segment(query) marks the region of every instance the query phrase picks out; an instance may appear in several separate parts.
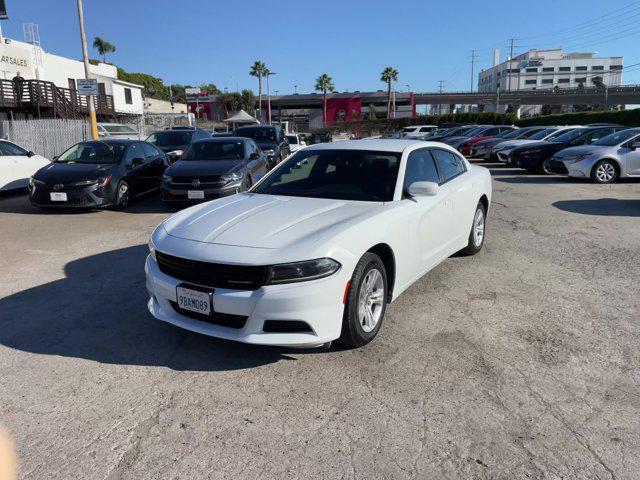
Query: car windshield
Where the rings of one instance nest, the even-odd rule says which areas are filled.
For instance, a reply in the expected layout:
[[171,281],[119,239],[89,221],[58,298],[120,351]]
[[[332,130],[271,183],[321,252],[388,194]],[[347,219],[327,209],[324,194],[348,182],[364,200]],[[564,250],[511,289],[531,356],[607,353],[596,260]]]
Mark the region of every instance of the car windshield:
[[98,164],[116,164],[120,162],[127,144],[119,143],[89,142],[84,142],[75,145],[60,155],[56,161],[57,163]]
[[558,132],[559,130],[555,128],[549,128],[541,131],[529,137],[528,139],[533,140],[542,140],[544,139],[555,132]]
[[329,150],[304,150],[300,151],[281,164],[278,168],[250,192],[263,194],[379,202],[392,201],[394,193],[400,160],[400,153],[362,150],[348,150],[333,149]]
[[518,129],[514,130],[510,130],[504,131],[495,136],[497,138],[510,139],[515,138],[519,138],[522,134],[522,132]]
[[181,158],[181,160],[191,161],[206,160],[232,160],[244,158],[244,141],[207,141],[193,143]]
[[417,129],[417,127],[405,127],[403,130],[403,132],[407,133],[416,131]]
[[287,138],[290,144],[298,144],[298,139],[296,135],[287,135]]
[[236,136],[250,138],[257,142],[275,142],[276,138],[275,129],[266,127],[264,128],[240,128],[235,131]]
[[584,129],[580,128],[581,129],[576,129],[568,131],[560,135],[553,137],[548,137],[555,142],[564,142],[562,143],[570,142],[583,135],[589,131],[588,129]]
[[187,145],[190,143],[192,132],[180,131],[166,131],[154,133],[145,140],[159,147],[177,147]]
[[107,132],[112,134],[116,134],[120,133],[125,134],[137,134],[137,131],[131,127],[127,125],[110,125],[102,124],[101,127]]
[[615,146],[623,143],[635,137],[636,136],[640,135],[640,130],[636,129],[630,130],[623,130],[603,137],[597,141],[593,143],[593,145],[604,146]]

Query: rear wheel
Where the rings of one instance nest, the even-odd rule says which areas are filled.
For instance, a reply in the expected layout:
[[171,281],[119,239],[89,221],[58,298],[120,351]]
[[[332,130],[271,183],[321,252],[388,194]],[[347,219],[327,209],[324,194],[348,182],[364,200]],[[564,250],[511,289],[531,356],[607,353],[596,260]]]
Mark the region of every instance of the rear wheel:
[[351,279],[344,312],[340,342],[348,346],[357,347],[363,346],[373,340],[380,330],[386,309],[388,287],[386,270],[382,261],[376,254],[366,252],[357,264]]
[[618,172],[616,164],[612,161],[607,159],[603,159],[596,163],[592,169],[591,174],[591,181],[602,184],[611,183],[615,181],[618,176]]
[[462,250],[462,253],[466,255],[476,255],[482,248],[484,243],[486,230],[486,208],[482,202],[478,202],[474,216],[467,247]]

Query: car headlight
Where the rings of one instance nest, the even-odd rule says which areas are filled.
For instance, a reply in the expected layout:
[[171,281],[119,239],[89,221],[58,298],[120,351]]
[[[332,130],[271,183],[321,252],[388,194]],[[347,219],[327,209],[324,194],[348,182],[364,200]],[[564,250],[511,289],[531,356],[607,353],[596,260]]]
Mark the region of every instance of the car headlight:
[[330,276],[339,270],[341,266],[340,263],[330,258],[321,258],[312,260],[274,265],[268,267],[266,284],[279,284],[306,281],[318,279]]
[[173,151],[167,152],[166,155],[177,156],[181,156],[185,153],[184,150],[175,150]]
[[156,260],[156,249],[152,239],[151,237],[148,242],[149,251],[152,257]]
[[173,177],[169,175],[163,174],[161,178],[162,182],[171,182],[173,179]]
[[580,154],[582,155],[577,155],[566,157],[559,160],[564,161],[568,161],[571,163],[575,163],[580,162],[586,159],[591,155],[588,154]]
[[29,180],[29,186],[33,188],[33,187],[37,186],[41,186],[45,185],[45,182],[38,180],[33,177],[30,177]]
[[236,182],[240,181],[243,177],[243,174],[239,172],[234,172],[234,173],[223,175],[221,176],[221,180],[227,183],[232,182]]

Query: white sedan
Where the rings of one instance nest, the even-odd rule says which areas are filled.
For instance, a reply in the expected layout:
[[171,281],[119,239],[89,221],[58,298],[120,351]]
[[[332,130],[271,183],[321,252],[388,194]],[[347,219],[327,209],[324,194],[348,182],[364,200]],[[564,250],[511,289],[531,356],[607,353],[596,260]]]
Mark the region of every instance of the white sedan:
[[24,188],[28,187],[29,178],[36,172],[43,167],[51,163],[48,159],[25,149],[15,143],[5,140],[0,140],[0,191]]
[[458,251],[472,255],[481,250],[485,237],[485,221],[491,200],[491,179],[488,169],[471,164],[455,150],[441,143],[403,140],[360,140],[312,145],[288,158],[247,192],[184,209],[160,224],[151,235],[145,268],[149,310],[157,319],[203,334],[250,343],[304,347],[325,345],[337,339],[350,346],[361,346],[372,340],[380,329],[387,306],[420,277]]

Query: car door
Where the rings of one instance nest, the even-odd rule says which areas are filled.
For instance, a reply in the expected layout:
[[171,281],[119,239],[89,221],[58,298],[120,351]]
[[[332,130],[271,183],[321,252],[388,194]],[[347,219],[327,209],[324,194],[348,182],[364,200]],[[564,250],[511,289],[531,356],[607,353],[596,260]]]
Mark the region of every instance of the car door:
[[624,175],[640,176],[640,148],[637,149],[632,146],[635,144],[640,144],[640,136],[638,136],[625,143],[619,150],[619,155],[623,163]]
[[150,184],[150,188],[159,188],[162,176],[165,169],[165,155],[155,146],[147,142],[140,142],[144,152],[146,160],[149,164]]
[[9,189],[26,187],[31,176],[45,164],[42,158],[36,155],[30,156],[27,150],[9,141],[0,141],[0,153],[2,156],[2,165],[0,168],[0,189]]
[[432,148],[431,152],[439,172],[442,184],[448,186],[450,190],[453,216],[451,220],[451,242],[450,247],[456,250],[462,240],[467,238],[470,231],[472,219],[476,206],[475,202],[472,182],[469,181],[467,173],[466,164],[460,156],[448,150]]
[[403,183],[404,201],[407,210],[410,233],[409,241],[417,259],[413,267],[414,278],[421,275],[444,258],[451,238],[451,228],[452,206],[450,190],[447,185],[442,185],[436,196],[417,196],[411,197],[407,194],[410,186],[413,182],[426,181],[433,182],[438,184],[442,183],[433,159],[428,148],[421,148],[410,153],[406,164]]
[[129,143],[125,155],[125,164],[127,165],[128,171],[127,178],[134,195],[138,195],[151,189],[151,177],[149,169],[149,164],[146,159],[141,142]]

